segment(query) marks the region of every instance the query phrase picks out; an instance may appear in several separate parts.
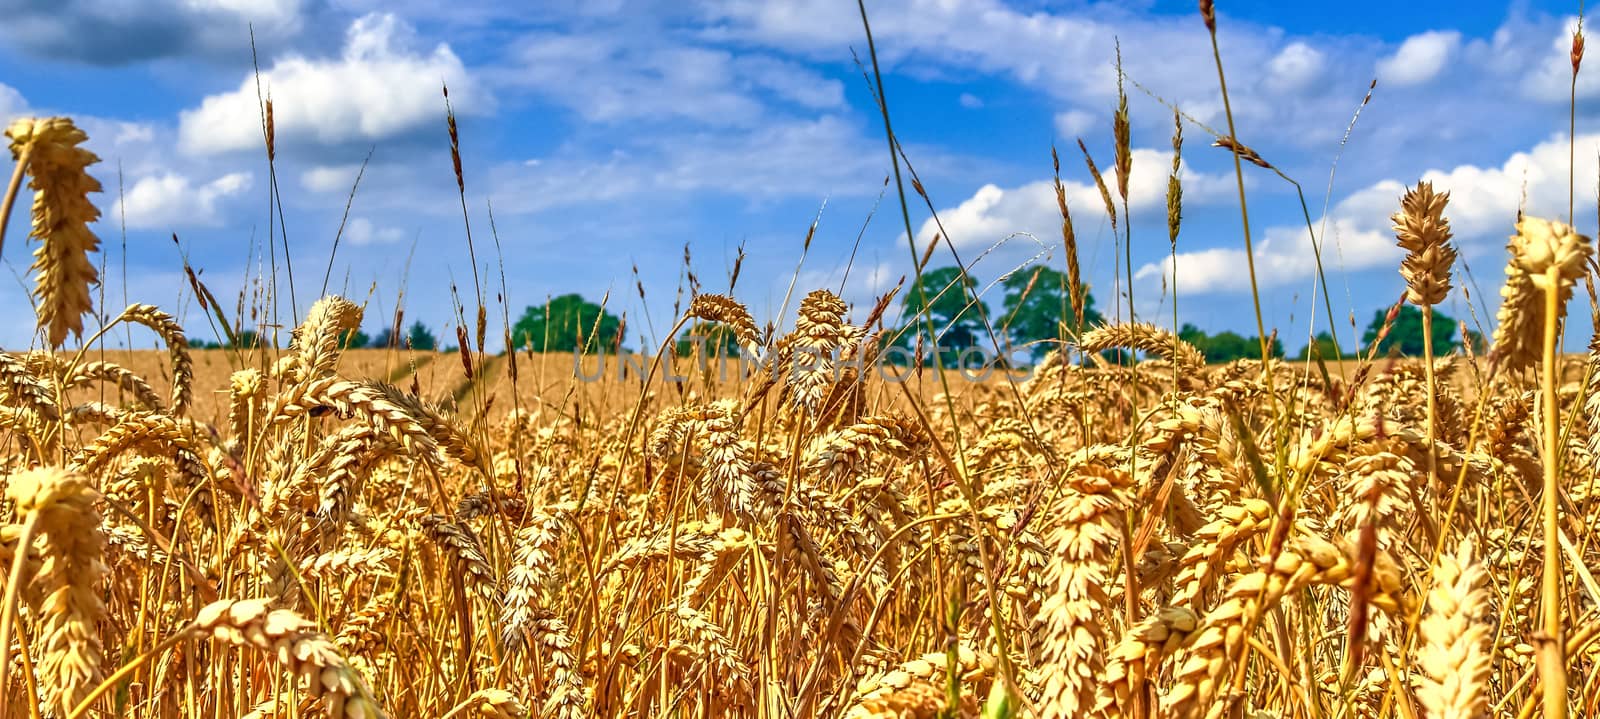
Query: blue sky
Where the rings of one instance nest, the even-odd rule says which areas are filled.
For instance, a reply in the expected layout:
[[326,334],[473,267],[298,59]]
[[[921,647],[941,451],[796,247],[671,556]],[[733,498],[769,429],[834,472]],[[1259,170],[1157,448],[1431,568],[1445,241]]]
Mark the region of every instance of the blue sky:
[[[855,4],[838,0],[512,3],[345,0],[0,0],[0,117],[69,114],[89,131],[104,194],[105,306],[144,301],[178,312],[200,339],[213,338],[186,288],[173,236],[223,302],[259,293],[267,269],[268,237],[268,180],[249,45],[253,25],[263,84],[275,100],[278,178],[301,311],[316,297],[357,167],[371,154],[333,265],[330,289],[369,303],[367,330],[386,326],[403,286],[405,314],[449,331],[452,281],[470,302],[474,280],[448,150],[440,83],[448,82],[460,123],[468,206],[484,288],[494,316],[503,258],[511,310],[576,291],[628,315],[632,345],[669,323],[686,245],[706,291],[721,291],[740,243],[748,253],[736,293],[762,320],[778,316],[808,227],[822,210],[815,241],[800,270],[797,291],[841,286],[859,316],[911,266],[893,194],[872,214],[889,167],[879,118],[851,51],[866,52]],[[1130,93],[1135,159],[1131,179],[1135,312],[1167,324],[1175,283],[1181,322],[1254,334],[1231,160],[1198,124],[1185,125],[1185,219],[1173,283],[1163,204],[1173,118],[1154,93],[1208,127],[1225,128],[1208,39],[1191,2],[1051,2],[1044,0],[895,0],[869,3],[896,129],[962,257],[985,285],[1030,261],[1064,266],[1050,177],[1050,145],[1060,147],[1087,278],[1108,317],[1118,305],[1114,243],[1074,139],[1082,137],[1102,168],[1110,167],[1115,43],[1120,40]],[[1347,338],[1403,290],[1389,219],[1405,186],[1423,177],[1454,194],[1449,208],[1481,321],[1491,322],[1504,263],[1502,247],[1524,195],[1531,214],[1566,214],[1568,45],[1578,6],[1551,2],[1296,3],[1223,0],[1219,31],[1240,138],[1303,185],[1325,249],[1336,324]],[[1294,189],[1272,174],[1245,168],[1266,320],[1294,351],[1328,321],[1314,296],[1310,247]],[[1578,80],[1577,224],[1594,232],[1600,133],[1600,70]],[[26,273],[25,212],[16,213],[3,259],[15,279]],[[13,349],[33,344],[29,317],[15,312],[0,320],[0,344]],[[1328,200],[1330,171],[1351,116],[1375,76],[1379,87],[1344,147]],[[0,302],[26,307],[23,283],[0,282]],[[932,232],[925,207],[912,215],[920,240]],[[1459,290],[1443,311],[1471,320]],[[640,302],[633,278],[636,265],[649,299]],[[292,314],[284,281],[278,312]],[[501,252],[490,236],[491,204]]]

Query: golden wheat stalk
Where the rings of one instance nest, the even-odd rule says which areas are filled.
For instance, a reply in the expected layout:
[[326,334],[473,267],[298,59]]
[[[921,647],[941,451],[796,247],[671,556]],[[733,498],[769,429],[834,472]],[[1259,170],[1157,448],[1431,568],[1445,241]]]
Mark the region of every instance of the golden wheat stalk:
[[1141,350],[1168,360],[1183,369],[1195,372],[1205,368],[1205,355],[1191,344],[1180,339],[1169,331],[1149,323],[1134,322],[1099,326],[1084,334],[1079,344],[1083,352],[1090,354],[1097,354],[1107,350],[1121,348]]
[[759,353],[760,341],[760,333],[750,312],[744,305],[725,295],[715,294],[699,294],[691,300],[686,316],[727,325],[732,329],[741,349],[754,354]]
[[203,607],[197,615],[191,631],[240,648],[254,648],[266,653],[294,675],[303,679],[311,695],[324,700],[330,716],[350,719],[378,719],[386,716],[374,700],[365,680],[352,668],[342,654],[325,636],[315,631],[315,624],[287,609],[271,609],[265,599],[221,600]]
[[1541,341],[1545,333],[1544,292],[1555,292],[1555,303],[1563,310],[1571,296],[1573,285],[1584,273],[1585,262],[1593,252],[1592,241],[1565,223],[1524,216],[1516,225],[1517,232],[1508,243],[1509,260],[1505,270],[1508,279],[1501,291],[1502,301],[1493,338],[1492,358],[1504,371],[1515,372],[1535,365],[1541,357]]
[[166,343],[172,366],[171,412],[175,416],[182,416],[193,402],[194,368],[186,337],[180,324],[169,314],[153,306],[144,304],[133,304],[125,309],[117,320],[143,325],[151,329]]
[[[37,273],[34,294],[38,301],[38,322],[52,346],[61,346],[69,333],[82,336],[82,316],[93,310],[89,290],[99,277],[88,253],[98,250],[99,240],[87,226],[100,216],[87,194],[101,191],[101,184],[87,173],[86,168],[100,159],[80,146],[88,137],[66,117],[21,119],[5,130],[19,171],[25,170],[31,178],[29,186],[34,192],[31,237],[40,241],[32,268]],[[0,216],[0,226],[9,218]]]
[[334,372],[341,353],[341,342],[346,334],[360,327],[363,315],[361,307],[341,297],[331,295],[319,299],[311,308],[302,324],[294,330],[291,347],[295,352],[298,377],[302,381],[320,378]]
[[1043,716],[1053,718],[1086,716],[1097,705],[1097,679],[1104,669],[1105,615],[1112,610],[1109,595],[1113,576],[1111,564],[1118,522],[1127,502],[1130,479],[1126,472],[1090,463],[1078,469],[1069,479],[1068,487],[1052,513],[1061,518],[1047,537],[1054,554],[1044,573],[1048,592],[1036,622],[1041,660],[1047,669],[1040,688]]
[[1407,252],[1400,270],[1408,285],[1407,301],[1419,306],[1435,305],[1445,300],[1451,288],[1450,273],[1457,254],[1450,242],[1451,234],[1449,222],[1442,213],[1449,200],[1449,192],[1435,193],[1431,182],[1421,182],[1406,193],[1402,200],[1402,209],[1391,217],[1399,246]]
[[[23,471],[10,477],[5,491],[26,526],[31,525],[44,537],[43,563],[35,577],[11,576],[12,583],[35,582],[42,598],[36,610],[40,619],[34,639],[42,643],[42,657],[36,673],[47,712],[62,717],[84,700],[103,677],[103,654],[97,626],[106,614],[99,587],[108,570],[103,561],[104,534],[100,531],[100,518],[93,505],[97,496],[85,476],[55,467]],[[0,674],[10,667],[4,661],[10,644],[0,651]],[[0,632],[0,643],[9,639]]]
[[1427,614],[1419,625],[1424,644],[1418,648],[1417,664],[1422,671],[1416,695],[1430,719],[1476,719],[1485,716],[1488,704],[1488,685],[1492,670],[1493,657],[1489,650],[1490,627],[1483,621],[1489,609],[1485,569],[1476,557],[1471,540],[1463,540],[1454,553],[1440,555],[1435,565],[1432,586],[1427,596]]

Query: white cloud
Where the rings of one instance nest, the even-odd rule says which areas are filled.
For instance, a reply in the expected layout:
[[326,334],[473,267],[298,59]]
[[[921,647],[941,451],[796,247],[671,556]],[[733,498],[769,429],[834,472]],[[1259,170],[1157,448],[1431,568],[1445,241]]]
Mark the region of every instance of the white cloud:
[[1265,82],[1269,88],[1279,92],[1295,92],[1305,88],[1321,76],[1325,63],[1325,57],[1321,52],[1302,42],[1293,42],[1282,49],[1268,64]]
[[1380,84],[1403,87],[1423,84],[1435,78],[1445,68],[1461,41],[1460,33],[1453,31],[1429,31],[1408,37],[1394,54],[1379,61],[1377,67]]
[[[1059,234],[1061,220],[1052,180],[1043,180],[1008,189],[992,184],[985,185],[956,207],[941,210],[938,217],[950,239],[959,246],[985,247],[1014,233],[1026,232],[1042,238]],[[1133,152],[1133,168],[1129,190],[1129,208],[1134,211],[1164,206],[1172,155],[1170,151],[1136,148]],[[1103,199],[1094,185],[1064,181],[1067,201],[1076,224],[1103,217]],[[1224,194],[1228,186],[1226,177],[1195,172],[1185,163],[1180,170],[1186,203],[1199,204]],[[930,217],[918,231],[919,241],[925,241],[938,231],[938,225]],[[1115,196],[1116,172],[1106,167],[1106,182]]]
[[181,0],[181,4],[188,9],[201,12],[226,12],[253,23],[275,26],[292,24],[297,21],[302,4],[301,0]]
[[317,192],[347,191],[352,187],[361,165],[353,164],[328,166],[316,166],[302,173],[300,179],[301,186],[310,191]]
[[4,83],[0,83],[0,124],[9,125],[11,121],[24,116],[28,113],[29,107],[27,102],[20,92]]
[[6,3],[7,21],[0,25],[0,32],[25,52],[52,60],[69,60],[107,67],[188,55],[238,60],[241,46],[247,48],[253,33],[260,47],[270,47],[299,35],[306,23],[302,11],[311,9],[301,0],[53,0],[49,2]]
[[[1535,66],[1527,72],[1522,85],[1528,95],[1541,101],[1566,104],[1574,91],[1570,53],[1573,34],[1577,29],[1578,23],[1577,17],[1567,17],[1541,50],[1539,59],[1525,58]],[[1600,96],[1600,79],[1591,69],[1591,65],[1585,65],[1577,78],[1576,94],[1579,99],[1591,99]]]
[[[1177,254],[1176,262],[1178,269],[1175,283],[1172,274],[1173,258],[1169,256],[1156,263],[1145,264],[1135,274],[1135,280],[1146,281],[1163,278],[1181,294],[1250,293],[1246,254],[1241,248],[1213,248]],[[1255,244],[1255,269],[1258,288],[1271,288],[1304,281],[1315,273],[1316,255],[1304,227],[1272,227]],[[1390,237],[1377,230],[1363,229],[1351,220],[1330,221],[1327,232],[1331,240],[1321,247],[1325,271],[1331,276],[1340,269],[1362,269],[1389,264],[1397,267],[1401,252]]]
[[1054,124],[1058,135],[1065,138],[1072,138],[1080,136],[1091,130],[1095,121],[1095,116],[1088,112],[1080,110],[1069,110],[1055,115]]
[[734,53],[724,49],[664,41],[653,35],[628,36],[616,31],[584,33],[532,33],[521,38],[516,45],[516,66],[497,73],[499,84],[529,89],[593,122],[682,119],[718,126],[752,126],[769,113],[768,101],[797,105],[804,110],[830,110],[845,106],[843,83],[823,76],[803,65],[754,52]]
[[344,232],[344,237],[353,244],[359,246],[378,244],[391,244],[401,241],[405,235],[400,229],[391,227],[377,227],[366,217],[357,217],[351,219],[346,226]]
[[[876,192],[884,182],[887,161],[874,138],[863,137],[858,126],[832,114],[810,120],[772,121],[745,132],[710,131],[660,134],[635,152],[616,151],[604,158],[561,155],[539,159],[538,163],[511,161],[492,167],[489,180],[496,212],[535,212],[555,207],[610,201],[639,193],[722,191],[746,197],[856,195]],[[949,161],[947,155],[937,149],[913,146],[907,150],[919,159],[918,169],[930,173]]]
[[[1449,219],[1457,246],[1466,255],[1497,252],[1512,231],[1519,206],[1533,216],[1566,217],[1569,143],[1559,136],[1512,155],[1498,167],[1463,164],[1448,170],[1429,170],[1419,179],[1431,182],[1436,190],[1451,193],[1445,216]],[[1347,195],[1329,214],[1328,238],[1323,247],[1323,262],[1329,274],[1383,267],[1397,269],[1401,253],[1395,242],[1389,220],[1409,185],[1389,178]],[[1316,268],[1305,227],[1268,227],[1256,253],[1258,280],[1263,287],[1307,280]],[[1238,289],[1245,256],[1242,249],[1217,248],[1178,254],[1179,291],[1200,293]],[[1600,133],[1578,136],[1575,196],[1594,199],[1600,170]],[[1145,279],[1171,276],[1171,258],[1141,267],[1135,277]],[[1579,221],[1594,215],[1585,210]]]
[[958,98],[958,102],[961,107],[968,109],[978,109],[983,107],[984,103],[982,99],[970,93],[962,92]]
[[843,87],[838,81],[824,78],[801,65],[760,55],[736,55],[734,59],[736,74],[744,82],[772,93],[776,98],[815,110],[835,109],[845,105]]
[[220,224],[222,204],[227,199],[249,190],[253,177],[245,171],[225,175],[205,184],[196,186],[188,177],[172,173],[142,178],[129,188],[122,200],[114,206],[107,217],[116,219],[125,216],[129,228],[136,229],[167,229],[196,226],[212,226]]
[[[1195,32],[1193,17],[1106,10],[1119,4],[1069,3],[1081,8],[1073,11],[1044,10],[1038,4],[985,0],[883,0],[875,4],[873,23],[881,62],[891,71],[912,68],[913,72],[936,73],[947,67],[1009,79],[1063,102],[1102,108],[1115,101],[1118,81],[1114,60],[1119,38],[1125,73],[1155,94],[1184,108],[1200,121],[1215,124],[1222,110],[1216,99],[1217,78],[1210,43],[1204,32]],[[1326,138],[1305,132],[1300,117],[1324,123],[1329,112],[1346,115],[1351,101],[1339,80],[1355,88],[1363,71],[1353,62],[1328,62],[1365,45],[1357,39],[1321,38],[1317,50],[1275,28],[1231,20],[1226,54],[1231,73],[1254,79],[1237,84],[1232,97],[1235,119],[1262,130],[1253,134],[1252,144],[1261,145],[1267,135],[1302,144],[1320,143]],[[776,0],[754,3],[737,0],[701,0],[703,12],[713,24],[705,36],[777,47],[825,61],[858,41],[859,30],[838,22],[833,0]],[[1135,122],[1165,123],[1167,112],[1135,112]],[[1139,102],[1142,94],[1129,85],[1126,90]],[[1262,77],[1269,72],[1277,73],[1271,83]]]
[[[489,100],[448,45],[440,44],[427,53],[412,51],[413,29],[391,14],[369,14],[353,22],[347,31],[344,51],[338,59],[318,60],[296,55],[284,56],[261,74],[261,88],[272,97],[278,148],[299,143],[331,145],[354,140],[379,140],[439,122],[445,108],[440,92],[441,82],[449,84],[457,113],[468,113],[484,109]],[[180,114],[180,146],[187,152],[205,154],[258,148],[263,144],[255,77],[246,77],[235,91],[207,97],[199,107]]]
[[125,144],[151,144],[155,138],[155,130],[153,126],[147,123],[119,122],[117,126],[114,144],[120,145]]

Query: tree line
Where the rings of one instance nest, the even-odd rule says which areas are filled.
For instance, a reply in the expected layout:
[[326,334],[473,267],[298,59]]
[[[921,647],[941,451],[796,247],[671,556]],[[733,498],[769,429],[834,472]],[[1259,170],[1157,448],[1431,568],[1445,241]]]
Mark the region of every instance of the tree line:
[[[994,360],[991,327],[1006,361],[1023,358],[1032,361],[1105,320],[1087,284],[1080,283],[1079,292],[1071,293],[1066,273],[1042,266],[1005,276],[998,284],[1002,292],[1000,311],[995,313],[982,299],[974,300],[981,287],[976,277],[959,267],[943,267],[924,272],[901,296],[901,326],[886,333],[886,344],[901,358],[917,357],[931,365],[936,351],[943,367],[975,366]],[[623,343],[623,320],[575,292],[552,298],[545,303],[526,307],[511,329],[512,349],[550,352],[619,352]],[[1261,357],[1261,339],[1226,330],[1212,334],[1185,322],[1177,335],[1203,352],[1210,363]],[[440,349],[437,337],[422,321],[415,321],[399,334],[389,327],[372,337],[358,329],[344,335],[343,347],[429,351]],[[1378,347],[1378,354],[1423,355],[1423,325],[1419,309],[1403,304]],[[1377,310],[1365,330],[1360,347],[1337,346],[1328,331],[1321,332],[1293,358],[1299,360],[1351,358],[1373,346],[1388,319],[1386,310]],[[694,322],[674,342],[677,353],[685,356],[699,349],[726,357],[737,353],[737,341],[731,329],[712,323]],[[1458,347],[1456,320],[1435,310],[1433,329],[1435,352],[1448,352]],[[234,342],[196,342],[196,348],[208,349],[261,346],[261,338],[256,331],[243,330]],[[1281,338],[1269,336],[1270,352],[1275,358],[1286,356]],[[1083,303],[1081,316],[1073,301]]]

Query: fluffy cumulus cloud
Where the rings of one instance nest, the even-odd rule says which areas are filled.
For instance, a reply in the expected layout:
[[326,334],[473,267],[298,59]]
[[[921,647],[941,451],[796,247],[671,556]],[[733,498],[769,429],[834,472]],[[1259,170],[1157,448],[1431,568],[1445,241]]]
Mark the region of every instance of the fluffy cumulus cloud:
[[26,115],[28,111],[28,103],[20,92],[4,83],[0,83],[0,125],[8,125],[15,119]]
[[[261,89],[273,99],[277,147],[305,144],[325,146],[390,138],[438,121],[443,111],[440,82],[448,84],[458,113],[487,109],[488,95],[446,43],[425,51],[417,50],[414,30],[394,15],[373,13],[355,20],[348,28],[341,57],[320,60],[293,54],[280,58],[260,75]],[[180,113],[179,144],[188,153],[205,154],[261,148],[262,142],[256,79],[250,75],[233,91],[208,97],[197,107]]]
[[1069,110],[1056,114],[1053,119],[1056,131],[1062,138],[1073,138],[1083,135],[1093,127],[1096,119],[1093,114],[1082,110]]
[[259,43],[272,43],[289,37],[303,29],[305,22],[303,0],[59,0],[51,2],[6,3],[6,22],[0,24],[0,35],[31,54],[52,59],[68,59],[99,65],[116,65],[188,55],[216,56],[230,52],[236,57],[249,48],[252,28]]
[[[1570,55],[1574,33],[1578,30],[1578,18],[1569,16],[1557,27],[1548,29],[1544,44],[1536,58],[1530,58],[1531,69],[1527,70],[1523,85],[1527,95],[1535,99],[1551,103],[1567,104],[1574,90]],[[1596,77],[1586,61],[1577,78],[1576,94],[1579,99],[1592,99],[1600,97],[1600,77]]]
[[1284,47],[1267,65],[1266,85],[1279,92],[1296,92],[1304,89],[1320,77],[1325,67],[1325,55],[1303,42],[1294,42]]
[[676,118],[720,126],[752,125],[770,112],[769,105],[815,111],[837,109],[844,105],[843,85],[797,63],[758,53],[736,53],[715,47],[666,41],[650,37],[628,37],[618,32],[560,33],[530,33],[515,43],[515,64],[496,73],[496,81],[504,85],[530,90],[592,122],[617,122]]
[[128,228],[163,230],[199,226],[215,226],[221,223],[225,202],[249,189],[252,184],[252,174],[243,172],[227,174],[205,183],[197,184],[187,176],[171,173],[141,178],[130,187],[120,202],[113,206],[107,217],[115,221],[125,217]]
[[[1012,188],[1003,188],[993,184],[986,184],[957,206],[940,210],[939,219],[950,239],[959,246],[986,247],[1018,232],[1044,237],[1058,235],[1061,221],[1053,181],[1043,180]],[[1164,206],[1172,155],[1170,151],[1135,148],[1129,190],[1129,208],[1135,212]],[[1185,162],[1180,169],[1186,204],[1200,204],[1225,195],[1229,186],[1227,177],[1194,171]],[[1104,216],[1102,196],[1094,185],[1065,180],[1064,185],[1069,207],[1078,223]],[[938,231],[938,225],[930,218],[919,230],[918,239],[925,242]],[[1106,181],[1115,195],[1116,172],[1107,167]]]
[[1380,60],[1377,66],[1380,83],[1399,87],[1415,86],[1431,81],[1443,71],[1460,45],[1461,37],[1457,31],[1430,31],[1408,37],[1394,53]]
[[342,191],[348,191],[352,186],[360,170],[360,164],[343,164],[339,165],[325,166],[321,165],[313,167],[303,172],[300,177],[301,186],[308,191],[322,193]]
[[[1151,282],[1161,279],[1184,294],[1233,293],[1248,294],[1247,255],[1241,246],[1178,253],[1176,260],[1177,272],[1173,277],[1173,257],[1142,266],[1135,274],[1135,280]],[[1270,227],[1255,243],[1255,268],[1257,285],[1263,289],[1303,282],[1315,273],[1317,254],[1304,227]],[[1397,266],[1401,253],[1390,236],[1349,219],[1335,219],[1327,223],[1326,236],[1330,239],[1320,247],[1325,270],[1331,274],[1344,270],[1364,269],[1387,264]]]
[[[859,124],[832,114],[809,120],[772,121],[746,132],[701,131],[663,134],[633,151],[615,151],[607,158],[561,156],[506,163],[493,167],[490,178],[496,212],[535,212],[555,207],[606,202],[637,194],[712,192],[767,199],[787,195],[863,195],[875,192],[884,184],[885,160],[875,138],[864,137]],[[907,150],[920,159],[919,169],[940,168],[948,159],[938,150],[913,146]]]
[[[935,73],[945,68],[1006,78],[1063,103],[1104,108],[1115,102],[1118,80],[1114,59],[1119,38],[1126,76],[1178,106],[1203,123],[1220,125],[1223,107],[1216,93],[1217,80],[1208,37],[1193,17],[1130,12],[1116,3],[1080,4],[1076,10],[1045,12],[1030,4],[988,0],[887,0],[874,5],[873,25],[881,59],[891,71],[904,67]],[[1235,119],[1255,129],[1251,144],[1260,145],[1269,137],[1303,145],[1321,142],[1327,133],[1305,131],[1306,119],[1325,122],[1327,115],[1347,116],[1353,100],[1348,92],[1365,85],[1370,59],[1342,63],[1366,41],[1347,38],[1319,38],[1317,48],[1278,30],[1230,17],[1227,60],[1239,83],[1230,83]],[[859,42],[859,29],[838,21],[832,0],[784,0],[756,3],[733,0],[701,0],[701,12],[714,24],[706,36],[758,43],[821,59],[832,57]],[[1164,124],[1168,112],[1135,113],[1134,123]],[[1057,120],[1064,134],[1073,135],[1081,116],[1068,113]]]
[[344,230],[344,235],[353,245],[360,246],[396,243],[405,238],[402,230],[392,227],[379,227],[366,217],[356,217],[349,221]]
[[[1535,216],[1565,217],[1567,204],[1569,144],[1565,137],[1556,137],[1510,156],[1498,166],[1463,164],[1447,170],[1427,170],[1420,179],[1451,195],[1445,214],[1450,221],[1457,245],[1466,259],[1489,258],[1498,263],[1498,253],[1513,228],[1518,209]],[[1389,178],[1347,195],[1328,215],[1322,262],[1330,273],[1396,267],[1402,253],[1395,245],[1389,220],[1409,185]],[[1270,227],[1256,249],[1257,278],[1263,287],[1305,282],[1316,271],[1310,241],[1304,227]],[[1202,293],[1249,289],[1237,280],[1246,257],[1242,248],[1214,248],[1177,255],[1177,283],[1181,292]],[[1595,198],[1600,167],[1600,133],[1577,137],[1576,197]],[[1143,266],[1135,276],[1150,280],[1173,277],[1171,258]]]

